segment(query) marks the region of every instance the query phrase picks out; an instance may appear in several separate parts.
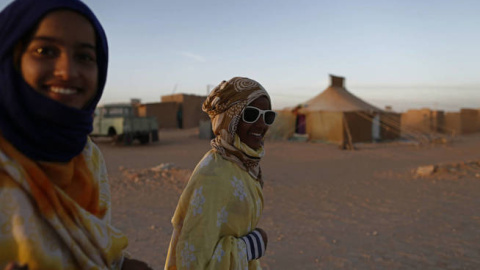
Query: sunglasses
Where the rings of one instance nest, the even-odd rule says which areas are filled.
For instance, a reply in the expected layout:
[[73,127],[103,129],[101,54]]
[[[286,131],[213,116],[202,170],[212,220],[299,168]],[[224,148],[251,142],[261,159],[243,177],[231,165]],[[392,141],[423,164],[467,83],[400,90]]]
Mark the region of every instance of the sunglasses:
[[263,115],[263,119],[265,124],[268,125],[272,125],[275,119],[277,114],[275,111],[271,110],[262,110],[255,107],[249,106],[247,106],[244,110],[242,116],[242,120],[246,123],[254,123],[258,120],[261,115]]

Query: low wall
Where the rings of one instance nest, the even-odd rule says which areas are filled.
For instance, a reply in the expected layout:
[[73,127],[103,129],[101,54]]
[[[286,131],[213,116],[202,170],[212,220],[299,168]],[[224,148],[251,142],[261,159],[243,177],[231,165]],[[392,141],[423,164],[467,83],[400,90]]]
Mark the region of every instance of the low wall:
[[178,128],[177,116],[177,112],[179,107],[179,104],[175,102],[161,102],[157,103],[149,103],[143,104],[138,107],[138,112],[139,116],[154,116],[157,118],[158,128]]

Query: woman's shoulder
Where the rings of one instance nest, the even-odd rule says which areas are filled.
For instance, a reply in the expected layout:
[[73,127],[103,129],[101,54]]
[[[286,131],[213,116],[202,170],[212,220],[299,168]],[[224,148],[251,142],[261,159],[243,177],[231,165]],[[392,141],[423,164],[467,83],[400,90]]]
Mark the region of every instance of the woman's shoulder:
[[215,151],[211,150],[207,152],[197,165],[192,175],[200,174],[198,175],[218,176],[222,176],[225,174],[231,174],[235,171],[235,167],[233,163],[225,159],[219,154]]
[[197,165],[193,172],[188,184],[190,188],[202,186],[209,186],[209,188],[218,189],[225,189],[225,186],[230,186],[231,179],[238,178],[243,178],[244,176],[242,170],[232,162],[223,158],[221,155],[216,152],[211,150],[212,151],[207,152]]
[[87,141],[83,150],[82,153],[87,156],[97,155],[102,156],[100,149],[92,140],[90,137],[87,137]]
[[101,167],[104,163],[104,159],[101,151],[99,147],[88,137],[87,143],[86,144],[82,152],[82,154],[87,162],[87,163],[91,162],[95,163]]

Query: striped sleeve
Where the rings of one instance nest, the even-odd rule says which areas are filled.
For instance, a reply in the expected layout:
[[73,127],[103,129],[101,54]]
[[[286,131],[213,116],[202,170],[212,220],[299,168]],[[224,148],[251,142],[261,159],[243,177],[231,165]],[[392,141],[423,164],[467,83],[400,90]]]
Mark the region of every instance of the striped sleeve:
[[240,238],[245,242],[245,243],[247,251],[247,255],[248,261],[254,260],[259,258],[263,256],[265,253],[265,245],[262,237],[259,231],[255,229],[255,230],[248,234]]

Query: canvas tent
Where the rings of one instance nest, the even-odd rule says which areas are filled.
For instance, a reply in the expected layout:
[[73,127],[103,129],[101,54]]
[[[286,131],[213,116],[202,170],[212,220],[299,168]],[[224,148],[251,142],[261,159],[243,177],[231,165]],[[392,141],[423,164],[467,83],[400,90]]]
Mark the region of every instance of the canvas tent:
[[331,75],[331,85],[322,92],[304,103],[301,111],[306,112],[319,111],[342,112],[362,111],[373,112],[381,112],[382,110],[362,100],[351,93],[344,87],[344,78]]
[[[336,143],[342,146],[353,146],[353,143],[360,142],[369,142],[378,140],[393,139],[398,138],[400,129],[400,115],[395,113],[384,111],[366,102],[349,92],[344,86],[345,78],[331,75],[331,85],[321,93],[293,109],[285,110],[279,112],[279,123],[272,127],[272,133],[279,132],[294,131],[290,133],[305,133],[309,140],[314,141],[323,141]],[[292,117],[288,115],[287,111],[290,111],[296,118],[293,128],[285,128],[285,123],[292,123]],[[282,137],[277,134],[276,137]]]

